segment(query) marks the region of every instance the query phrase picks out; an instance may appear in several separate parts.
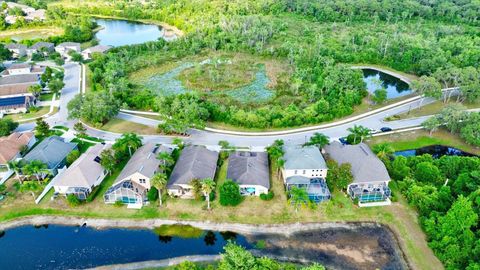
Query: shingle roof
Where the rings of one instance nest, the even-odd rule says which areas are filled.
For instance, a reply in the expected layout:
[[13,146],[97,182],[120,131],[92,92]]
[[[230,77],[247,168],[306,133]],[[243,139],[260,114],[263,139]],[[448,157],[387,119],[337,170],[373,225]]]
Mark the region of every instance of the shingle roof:
[[39,81],[39,77],[40,78],[38,74],[23,74],[19,75],[16,75],[0,77],[0,85],[11,85],[15,84],[32,83],[36,83]]
[[157,159],[157,155],[161,152],[168,151],[166,152],[171,152],[171,149],[164,146],[158,146],[154,143],[148,143],[136,150],[120,174],[117,178],[115,183],[118,183],[125,179],[130,177],[133,173],[140,173],[146,177],[150,178],[157,172],[160,165],[162,161]]
[[91,47],[84,50],[84,52],[87,51],[91,53],[97,52],[102,53],[104,53],[114,47],[111,46],[101,45],[98,45]]
[[7,136],[0,138],[0,164],[5,164],[9,161],[13,159],[19,152],[22,146],[27,145],[28,143],[34,135],[32,132],[28,132],[22,133],[15,132]]
[[78,50],[80,50],[80,43],[70,42],[65,42],[58,44],[57,47],[74,47]]
[[31,68],[31,64],[25,63],[16,63],[11,65],[6,69],[16,69]]
[[333,142],[324,148],[330,157],[340,164],[350,163],[352,168],[351,169],[355,184],[356,183],[389,181],[390,177],[384,164],[370,149],[366,144],[362,143],[355,145],[344,145],[338,142]]
[[5,85],[0,85],[0,97],[12,95],[17,95],[29,93],[28,91],[28,87],[31,85],[33,85],[36,83],[25,83],[25,84]]
[[190,184],[191,180],[196,179],[214,178],[215,174],[218,157],[218,152],[211,151],[202,146],[186,146],[183,150],[171,174],[167,187],[171,187],[177,184]]
[[52,49],[54,48],[54,44],[53,43],[45,42],[41,42],[43,41],[39,42],[38,42],[31,46],[30,49],[35,50],[40,50],[42,48]]
[[24,157],[24,161],[30,162],[34,160],[39,160],[47,164],[48,168],[52,169],[65,159],[69,153],[77,147],[76,143],[65,142],[62,137],[56,136],[52,136],[45,139],[41,142],[31,151]]
[[21,44],[14,43],[10,43],[6,45],[5,44],[5,48],[10,49],[26,49],[27,47],[25,45]]
[[266,152],[243,152],[239,151],[230,154],[228,161],[227,178],[232,180],[241,185],[259,185],[264,187],[270,190],[268,155]]
[[285,160],[284,168],[289,170],[296,169],[327,169],[326,163],[320,151],[317,147],[313,146],[305,146],[305,147],[294,145],[289,145],[283,147],[284,153],[283,159]]
[[57,186],[80,187],[89,188],[93,186],[97,180],[99,176],[101,176],[104,170],[99,161],[99,156],[103,150],[110,147],[109,145],[96,144],[90,148],[72,164],[68,167],[66,171],[62,174],[55,184]]

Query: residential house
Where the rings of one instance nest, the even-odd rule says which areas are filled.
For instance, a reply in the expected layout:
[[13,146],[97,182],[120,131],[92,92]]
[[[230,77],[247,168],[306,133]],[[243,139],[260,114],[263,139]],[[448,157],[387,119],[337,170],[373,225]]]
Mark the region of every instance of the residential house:
[[257,196],[268,193],[270,186],[270,180],[268,156],[267,152],[256,152],[238,151],[230,154],[228,159],[227,178],[237,183],[240,187],[240,193],[243,195],[253,195]]
[[60,44],[59,44],[55,47],[55,51],[59,53],[63,57],[69,59],[71,58],[69,54],[70,51],[75,51],[73,52],[81,53],[80,43],[70,42],[65,42]]
[[167,186],[168,193],[172,196],[177,196],[183,198],[193,198],[193,187],[191,184],[192,180],[196,179],[201,180],[208,178],[214,179],[217,166],[218,156],[218,152],[208,150],[208,149],[202,146],[188,146],[183,149],[179,158],[176,163],[169,180]]
[[107,173],[100,163],[101,159],[100,156],[102,151],[111,147],[111,145],[97,144],[92,146],[72,164],[63,172],[58,175],[53,185],[55,192],[64,195],[74,194],[79,200],[86,200],[88,196],[92,191],[94,187],[98,186],[104,179]]
[[36,99],[34,95],[27,90],[31,85],[40,84],[40,78],[39,74],[19,74],[21,75],[4,76],[0,78],[0,114],[8,114],[15,113],[26,112],[31,105],[35,104]]
[[306,189],[310,200],[318,203],[330,199],[331,195],[325,180],[327,176],[328,168],[324,159],[319,149],[315,146],[301,146],[287,145],[283,147],[284,153],[283,160],[285,161],[284,166],[282,169],[282,174],[287,191],[294,187]]
[[26,21],[42,21],[46,20],[46,10],[44,9],[37,9],[39,10],[35,10],[26,14],[26,16],[24,17]]
[[91,59],[93,54],[96,53],[103,54],[105,53],[112,48],[113,48],[112,46],[98,45],[91,47],[86,49],[82,51],[82,55],[84,60],[88,60]]
[[132,208],[139,208],[148,201],[147,194],[151,187],[150,179],[155,174],[162,171],[159,167],[163,161],[158,159],[157,155],[162,152],[167,152],[171,153],[171,149],[164,146],[158,146],[153,143],[148,143],[138,149],[132,156],[112,186],[107,191],[104,196],[105,203],[113,203],[120,201]]
[[16,132],[6,136],[0,138],[0,167],[8,167],[8,162],[21,158],[21,152],[22,148],[26,147],[26,149],[30,149],[36,142],[36,139],[33,132],[29,132],[21,133]]
[[54,176],[56,175],[59,169],[64,167],[66,163],[66,158],[69,153],[77,148],[77,144],[69,142],[65,142],[64,139],[58,136],[53,136],[46,138],[42,141],[28,153],[25,156],[21,162],[28,163],[34,160],[38,160],[46,164],[50,174]]
[[5,48],[12,52],[12,56],[15,58],[17,58],[22,57],[26,55],[27,46],[26,46],[22,44],[12,43],[8,43],[10,44],[5,45]]
[[28,14],[35,11],[36,10],[32,7],[25,5],[14,2],[6,2],[9,9],[14,8],[19,8],[26,14]]
[[[4,76],[24,75],[25,74],[42,74],[45,70],[45,68],[41,66],[34,66],[28,63],[14,63],[7,67],[1,75]],[[33,81],[33,76],[32,79]]]
[[366,144],[362,143],[355,145],[343,145],[338,142],[333,142],[324,148],[330,158],[334,160],[339,164],[349,163],[351,166],[351,171],[353,178],[353,182],[347,188],[348,194],[354,199],[359,199],[359,206],[387,205],[391,203],[389,197],[392,195],[388,185],[390,178],[384,163],[376,156]]
[[55,51],[55,45],[52,43],[40,41],[36,43],[29,48],[27,50],[27,54],[30,56],[35,53],[41,52],[48,53]]

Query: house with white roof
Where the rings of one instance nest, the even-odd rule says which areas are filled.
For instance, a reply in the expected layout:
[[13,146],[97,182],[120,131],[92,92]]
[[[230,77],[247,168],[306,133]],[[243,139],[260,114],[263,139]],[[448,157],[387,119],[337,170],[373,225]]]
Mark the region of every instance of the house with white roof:
[[59,53],[60,53],[61,56],[65,58],[70,59],[69,51],[73,51],[78,53],[82,52],[81,51],[80,43],[72,42],[64,42],[59,44],[55,47],[55,51]]

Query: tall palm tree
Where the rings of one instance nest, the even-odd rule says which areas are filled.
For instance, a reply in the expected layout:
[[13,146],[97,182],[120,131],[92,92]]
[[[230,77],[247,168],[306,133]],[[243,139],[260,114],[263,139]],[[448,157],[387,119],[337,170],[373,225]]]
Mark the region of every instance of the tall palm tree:
[[214,180],[210,178],[207,178],[203,180],[201,184],[201,189],[207,201],[207,210],[210,210],[210,195],[211,193],[214,189],[216,184],[215,184]]
[[308,194],[305,188],[299,188],[295,186],[293,186],[289,192],[290,200],[293,204],[295,209],[295,212],[298,212],[298,209],[300,205],[304,204],[306,205],[308,203],[309,199]]
[[165,152],[160,152],[157,157],[157,159],[161,160],[162,162],[160,165],[161,168],[164,172],[168,170],[174,163],[175,162],[173,158],[169,153],[164,151]]
[[134,151],[141,147],[142,145],[142,137],[134,133],[125,133],[118,139],[117,139],[114,145],[114,148],[123,152],[125,152],[128,150],[130,156],[132,156],[132,150]]
[[25,166],[24,169],[28,175],[34,175],[38,182],[39,181],[43,178],[43,175],[50,173],[46,164],[39,160],[33,160]]
[[389,158],[395,151],[393,147],[388,143],[382,143],[375,145],[372,149],[375,154],[381,159],[384,160]]
[[168,180],[166,174],[162,173],[157,173],[150,179],[152,186],[153,186],[158,189],[159,203],[160,208],[162,205],[162,192],[165,188],[168,182]]
[[369,128],[359,125],[354,125],[354,126],[347,129],[350,133],[354,135],[354,143],[357,143],[357,138],[360,138],[360,142],[363,142],[363,140],[371,135],[371,132]]
[[309,142],[305,143],[304,146],[309,146],[313,145],[319,147],[317,148],[322,148],[329,143],[330,138],[327,136],[321,133],[315,132],[310,138]]
[[22,181],[19,173],[21,168],[20,166],[20,162],[18,161],[12,160],[7,163],[9,169],[14,171],[16,177],[19,181],[21,185],[22,183]]

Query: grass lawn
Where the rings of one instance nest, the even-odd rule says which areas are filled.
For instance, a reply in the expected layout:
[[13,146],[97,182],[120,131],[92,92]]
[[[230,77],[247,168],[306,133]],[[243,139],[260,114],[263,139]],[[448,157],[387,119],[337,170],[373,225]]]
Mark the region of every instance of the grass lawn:
[[[46,94],[41,94],[40,97],[40,101],[52,101],[53,95],[55,94],[51,93],[44,93]],[[58,100],[59,99],[58,95],[55,100]]]
[[77,143],[78,149],[82,155],[84,153],[88,150],[88,148],[96,144],[88,142],[87,142],[77,139],[79,138],[75,138],[70,142]]
[[[43,107],[39,107],[39,110],[34,112],[23,113],[7,115],[6,114],[5,118],[9,118],[13,120],[14,121],[18,121],[28,119],[41,117],[49,112],[50,108],[49,106],[45,106]],[[58,111],[58,107],[56,110]]]
[[114,118],[100,128],[102,130],[118,133],[123,133],[134,132],[138,134],[147,135],[149,135],[160,134],[155,127],[153,127],[128,121],[123,120],[118,118]]
[[54,129],[58,129],[66,131],[70,130],[69,129],[69,128],[65,126],[55,126],[51,127]]
[[[406,119],[416,117],[431,115],[439,113],[444,107],[450,104],[456,104],[457,102],[452,101],[448,103],[444,103],[441,101],[436,101],[432,103],[421,107],[421,108],[414,109],[409,112],[404,113],[392,116],[392,118],[388,120],[393,120]],[[467,109],[480,108],[480,102],[475,102],[473,103],[463,103],[461,104],[467,108]]]
[[469,145],[462,140],[458,135],[453,134],[441,128],[439,131],[433,133],[431,137],[429,136],[429,132],[424,130],[418,130],[374,137],[368,140],[367,143],[371,146],[380,143],[387,142],[391,144],[396,151],[408,150],[433,145],[444,145],[454,147],[469,153],[480,155],[480,148]]
[[26,28],[14,29],[4,31],[0,31],[0,39],[12,39],[18,41],[26,39],[36,39],[41,38],[43,39],[47,37],[52,36],[62,35],[64,31],[62,28],[54,26],[40,26],[38,27],[30,27]]

